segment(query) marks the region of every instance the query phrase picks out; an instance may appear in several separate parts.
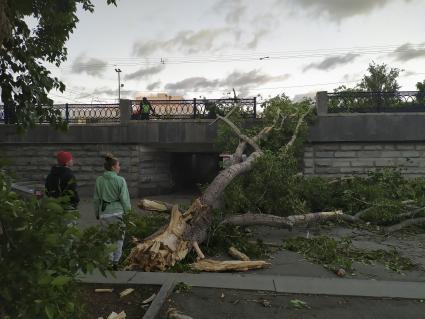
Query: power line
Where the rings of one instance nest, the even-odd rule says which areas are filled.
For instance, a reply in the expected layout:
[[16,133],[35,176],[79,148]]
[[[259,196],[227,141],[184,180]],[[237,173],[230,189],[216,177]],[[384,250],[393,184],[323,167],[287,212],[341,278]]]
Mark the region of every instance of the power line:
[[[271,87],[242,87],[243,90],[250,91],[254,91],[259,92],[269,90],[287,89],[307,87],[316,87],[334,85],[340,85],[358,82],[362,79],[354,79],[349,81],[343,81],[320,83],[301,84],[281,86]],[[186,93],[210,93],[221,92],[230,90],[223,87],[219,88],[209,89],[192,90],[180,89],[176,89],[173,91],[183,91]],[[166,90],[156,91],[144,91],[133,89],[128,89],[128,91],[140,92],[155,93],[162,93]],[[96,93],[80,92],[78,94],[88,94],[78,99],[83,99],[87,97],[92,98]],[[63,98],[68,100],[75,101],[78,103],[83,103],[72,98],[51,94],[51,95],[59,98]],[[416,72],[408,75],[408,76],[415,75],[424,75],[425,72]],[[112,98],[102,98],[102,100],[117,100]],[[408,77],[402,75],[399,77]],[[107,94],[108,97],[112,95]],[[66,94],[66,90],[64,93]]]
[[[321,50],[314,49],[310,50],[289,51],[271,52],[252,52],[240,55],[236,54],[229,55],[176,57],[137,58],[128,57],[124,58],[112,58],[112,62],[107,62],[106,66],[112,66],[118,64],[121,66],[151,66],[161,64],[186,64],[209,63],[243,62],[258,61],[267,55],[267,60],[304,59],[308,58],[329,57],[343,54],[364,55],[369,55],[387,53],[394,53],[394,49],[397,49],[397,53],[409,52],[413,49],[425,49],[425,44],[411,44],[400,50],[401,45],[383,46],[377,46],[350,48],[321,49]],[[88,69],[104,68],[105,64],[101,63],[88,64],[78,63],[79,68]],[[74,67],[64,65],[62,68],[68,69]]]

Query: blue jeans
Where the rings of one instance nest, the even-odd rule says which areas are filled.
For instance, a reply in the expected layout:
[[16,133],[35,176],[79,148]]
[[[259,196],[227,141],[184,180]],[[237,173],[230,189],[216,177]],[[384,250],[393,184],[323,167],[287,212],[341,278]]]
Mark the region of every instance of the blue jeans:
[[[114,252],[110,253],[110,260],[113,264],[117,264],[121,258],[122,252],[123,243],[125,235],[125,232],[123,232],[122,235],[121,239],[120,239],[115,242],[116,248]],[[104,217],[100,216],[100,223],[103,228],[107,228],[111,224],[116,224],[121,223],[123,222],[122,215],[121,213],[121,215],[117,215]]]

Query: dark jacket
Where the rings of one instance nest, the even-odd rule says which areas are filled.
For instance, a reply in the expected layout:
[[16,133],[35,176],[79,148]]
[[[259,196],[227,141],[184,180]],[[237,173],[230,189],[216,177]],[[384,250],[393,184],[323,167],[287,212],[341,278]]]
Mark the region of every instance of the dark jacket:
[[45,185],[46,189],[46,196],[57,198],[57,197],[68,196],[70,197],[70,203],[75,209],[80,201],[77,190],[77,185],[75,177],[72,171],[69,167],[56,165],[58,166],[53,166],[48,176],[47,176]]

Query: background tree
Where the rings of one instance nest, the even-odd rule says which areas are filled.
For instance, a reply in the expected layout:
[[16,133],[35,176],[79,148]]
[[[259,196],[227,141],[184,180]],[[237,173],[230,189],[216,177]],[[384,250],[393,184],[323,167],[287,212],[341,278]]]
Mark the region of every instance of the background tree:
[[347,87],[343,85],[335,89],[333,93],[339,93],[339,99],[334,99],[330,101],[329,108],[331,110],[354,112],[363,112],[367,110],[371,110],[374,111],[383,107],[392,107],[400,105],[400,100],[396,92],[401,88],[397,80],[402,70],[397,68],[390,68],[386,63],[378,64],[372,61],[367,69],[368,73],[364,75],[361,81],[352,88]]
[[[8,123],[16,123],[23,129],[34,126],[37,122],[42,122],[46,121],[56,126],[65,126],[58,110],[53,109],[53,102],[47,95],[53,89],[63,92],[66,86],[57,78],[52,76],[46,65],[50,63],[57,67],[67,59],[67,50],[65,44],[79,20],[76,14],[78,6],[81,5],[84,10],[94,12],[94,6],[90,0],[45,0],[41,1],[25,0],[0,0],[0,77],[1,99],[5,107],[5,118]],[[32,30],[28,24],[28,17],[32,17],[36,23]],[[116,4],[116,0],[106,0],[108,4]]]
[[425,80],[421,81],[423,82],[417,82],[416,87],[419,92],[425,93]]
[[421,104],[424,103],[425,103],[425,80],[421,81],[423,82],[417,82],[416,87],[418,91],[418,93],[416,97],[417,102]]
[[369,74],[364,75],[360,83],[357,84],[356,88],[360,89],[360,91],[373,92],[395,92],[399,90],[400,86],[397,81],[398,76],[402,70],[395,68],[389,68],[387,64],[384,63],[380,64],[376,64],[375,62],[371,62],[367,70]]

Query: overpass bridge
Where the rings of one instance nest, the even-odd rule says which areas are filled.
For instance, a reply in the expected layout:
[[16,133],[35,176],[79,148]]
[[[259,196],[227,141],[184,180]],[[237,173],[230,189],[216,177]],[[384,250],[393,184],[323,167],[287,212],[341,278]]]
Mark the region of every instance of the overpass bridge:
[[[103,170],[102,152],[112,152],[121,160],[122,174],[127,180],[132,196],[156,194],[208,182],[219,170],[219,157],[214,145],[218,126],[204,115],[192,116],[171,120],[163,116],[148,121],[130,120],[135,101],[122,100],[119,105],[119,121],[103,121],[99,116],[83,122],[71,121],[68,132],[59,132],[46,125],[41,125],[23,134],[18,134],[14,125],[0,125],[0,156],[10,160],[9,168],[21,177],[42,181],[55,161],[55,152],[65,149],[71,151],[75,158],[75,172],[83,194],[91,195],[95,179]],[[425,176],[425,96],[417,92],[400,92],[387,94],[366,92],[345,94],[330,94],[320,91],[316,97],[317,120],[310,128],[309,143],[304,150],[304,171],[305,175],[332,177],[357,174],[363,175],[373,169],[387,167],[401,167],[408,177]],[[246,114],[249,119],[257,118],[257,114],[246,108]]]

